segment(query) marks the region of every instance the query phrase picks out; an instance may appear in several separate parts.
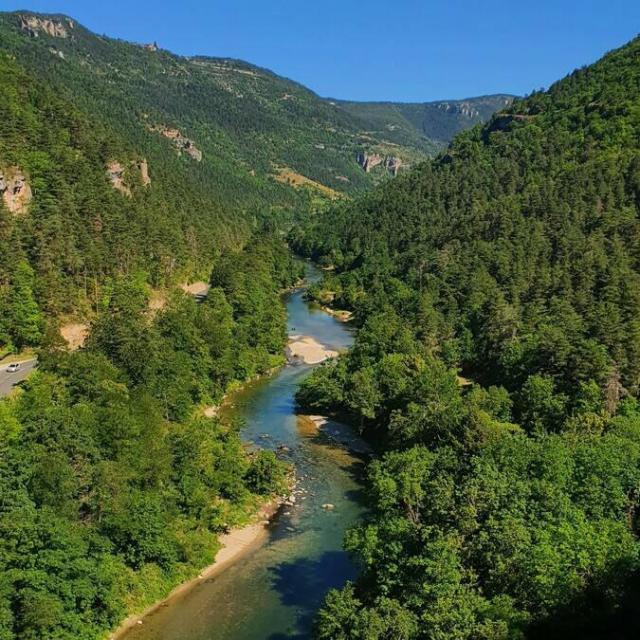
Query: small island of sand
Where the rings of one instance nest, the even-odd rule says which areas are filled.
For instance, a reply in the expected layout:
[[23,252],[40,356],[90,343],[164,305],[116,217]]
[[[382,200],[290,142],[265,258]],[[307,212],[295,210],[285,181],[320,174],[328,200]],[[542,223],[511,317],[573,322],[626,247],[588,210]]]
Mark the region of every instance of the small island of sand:
[[291,336],[285,352],[287,359],[290,364],[318,364],[328,359],[338,357],[338,352],[328,348],[320,343],[312,337],[302,336]]

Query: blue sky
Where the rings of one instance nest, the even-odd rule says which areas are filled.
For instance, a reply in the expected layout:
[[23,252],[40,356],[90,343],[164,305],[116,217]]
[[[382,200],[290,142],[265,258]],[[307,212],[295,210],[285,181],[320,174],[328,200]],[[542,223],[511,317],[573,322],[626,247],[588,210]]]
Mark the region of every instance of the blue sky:
[[579,66],[590,63],[611,49],[621,45],[640,32],[640,0],[436,0],[183,0],[174,2],[153,0],[0,0],[0,8],[67,13],[98,33],[140,42],[157,41],[163,47],[183,55],[200,54],[239,58],[268,68],[304,84],[324,96],[362,100],[422,101],[503,92],[522,94],[544,87]]

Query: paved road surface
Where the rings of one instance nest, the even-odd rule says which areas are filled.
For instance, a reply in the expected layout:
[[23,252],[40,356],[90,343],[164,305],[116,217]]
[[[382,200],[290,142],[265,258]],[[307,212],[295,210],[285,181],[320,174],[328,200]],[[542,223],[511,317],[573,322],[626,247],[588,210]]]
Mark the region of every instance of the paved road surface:
[[8,395],[14,386],[21,381],[27,378],[36,366],[37,361],[35,358],[28,360],[22,361],[20,369],[14,373],[7,373],[8,364],[4,365],[0,365],[0,398]]

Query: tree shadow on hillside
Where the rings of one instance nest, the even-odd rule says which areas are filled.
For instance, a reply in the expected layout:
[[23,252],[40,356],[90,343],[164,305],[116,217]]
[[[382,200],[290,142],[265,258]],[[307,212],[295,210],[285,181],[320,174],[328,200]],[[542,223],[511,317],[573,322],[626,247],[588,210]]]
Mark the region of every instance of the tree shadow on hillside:
[[531,626],[526,633],[527,640],[637,640],[640,636],[640,616],[638,608],[640,604],[640,572],[629,573],[629,566],[619,565],[607,573],[606,577],[598,579],[598,586],[589,589],[547,618]]

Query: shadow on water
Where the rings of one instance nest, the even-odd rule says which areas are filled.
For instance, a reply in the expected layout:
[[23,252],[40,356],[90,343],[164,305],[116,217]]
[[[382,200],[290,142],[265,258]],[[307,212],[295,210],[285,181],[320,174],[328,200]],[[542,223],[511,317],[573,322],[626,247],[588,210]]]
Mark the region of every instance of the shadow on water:
[[366,495],[365,490],[362,488],[359,489],[349,490],[344,493],[346,500],[359,503],[360,504],[364,504]]
[[298,631],[291,634],[274,634],[267,640],[296,640],[309,637],[316,612],[327,592],[332,589],[342,587],[345,581],[356,577],[356,573],[347,553],[342,551],[326,551],[318,559],[301,558],[291,562],[285,562],[272,569],[272,587],[278,594],[283,605],[297,610],[296,626]]

